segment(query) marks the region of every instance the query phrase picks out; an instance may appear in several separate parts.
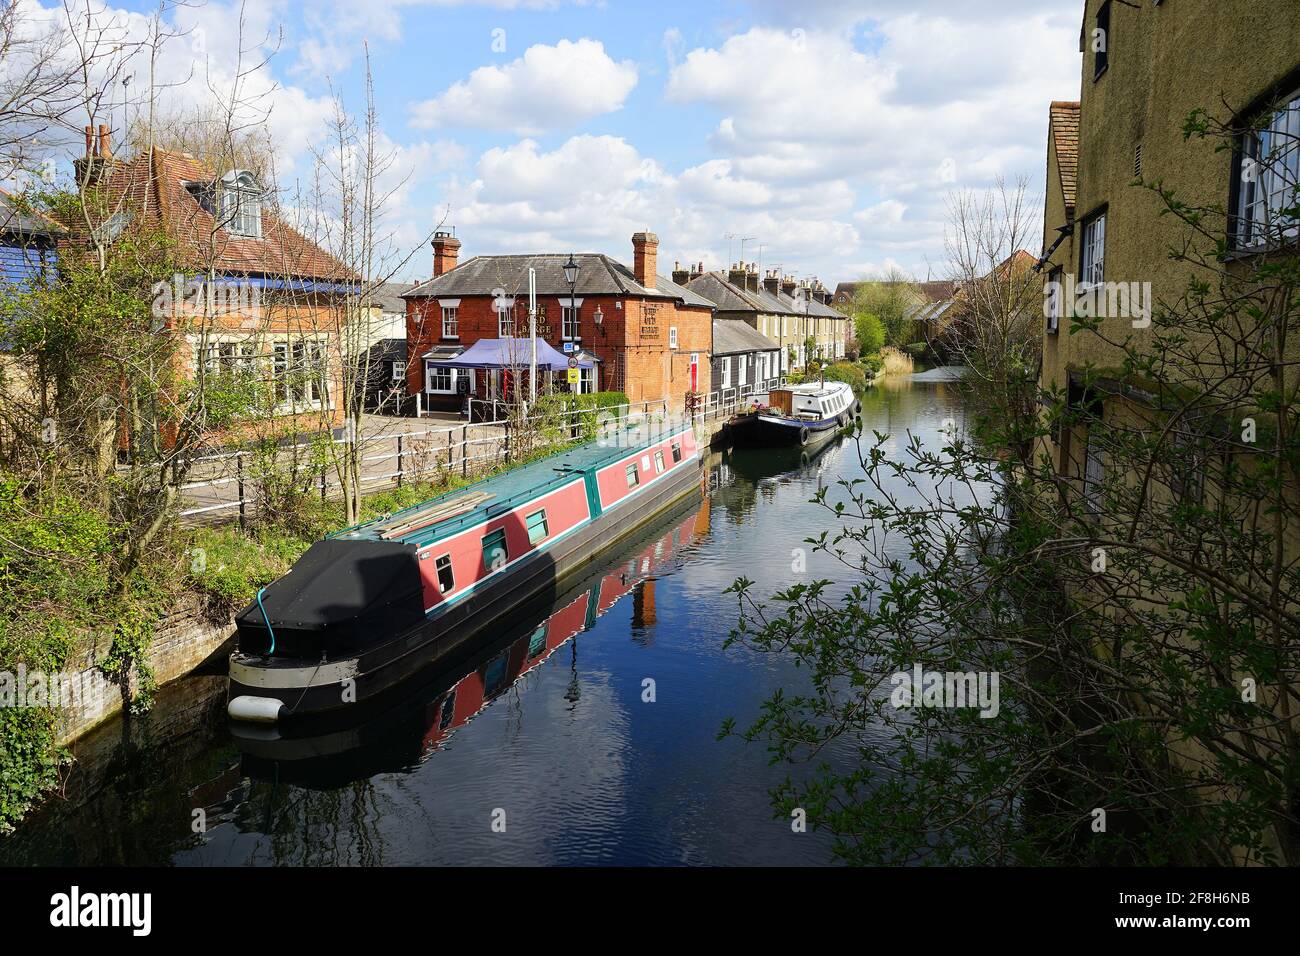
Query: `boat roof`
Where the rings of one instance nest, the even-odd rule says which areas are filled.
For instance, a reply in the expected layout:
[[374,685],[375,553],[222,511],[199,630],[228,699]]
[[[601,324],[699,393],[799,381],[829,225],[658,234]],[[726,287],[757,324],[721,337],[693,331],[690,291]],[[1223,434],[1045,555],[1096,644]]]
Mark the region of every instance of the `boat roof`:
[[840,391],[850,387],[847,383],[836,381],[829,381],[823,384],[812,382],[783,386],[784,390],[797,394],[818,397]]
[[[371,540],[388,540],[422,547],[508,512],[520,504],[572,481],[588,470],[605,466],[637,450],[650,447],[691,427],[689,423],[669,425],[643,423],[569,448],[557,453],[474,482],[398,511],[331,533],[328,538]],[[401,527],[404,518],[413,521],[434,503],[445,503],[450,508],[461,498],[467,499],[467,508],[394,537],[384,538],[384,530]]]

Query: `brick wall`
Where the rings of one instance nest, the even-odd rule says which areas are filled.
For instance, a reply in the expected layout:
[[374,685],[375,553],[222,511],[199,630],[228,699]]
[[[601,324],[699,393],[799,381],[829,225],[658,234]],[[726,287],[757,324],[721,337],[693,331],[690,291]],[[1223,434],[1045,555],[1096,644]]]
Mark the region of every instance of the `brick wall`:
[[[712,316],[710,308],[680,306],[670,300],[626,298],[615,296],[580,296],[579,321],[580,345],[601,359],[599,389],[624,391],[632,402],[668,400],[671,406],[680,410],[689,387],[690,353],[699,353],[699,382],[708,383]],[[458,312],[458,339],[442,339],[442,311],[437,299],[408,299],[407,336],[409,354],[408,389],[412,395],[424,389],[424,354],[439,344],[458,344],[467,347],[483,338],[499,338],[499,323],[492,296],[461,296]],[[562,350],[562,307],[558,296],[538,296],[538,336],[558,350]],[[515,318],[517,335],[526,336],[529,330],[526,296],[516,298]],[[671,328],[677,328],[678,348],[668,348]],[[594,316],[598,306],[604,317],[601,326],[596,325]],[[459,405],[453,396],[446,407]]]
[[[221,649],[234,632],[233,619],[225,618],[214,621],[208,617],[203,599],[192,595],[178,602],[157,626],[149,651],[148,659],[158,685],[183,677]],[[74,673],[84,691],[80,705],[66,708],[60,713],[59,738],[61,743],[72,740],[120,711],[123,704],[122,687],[104,676],[94,665],[108,653],[111,640],[105,635],[77,660],[69,662],[66,670]]]

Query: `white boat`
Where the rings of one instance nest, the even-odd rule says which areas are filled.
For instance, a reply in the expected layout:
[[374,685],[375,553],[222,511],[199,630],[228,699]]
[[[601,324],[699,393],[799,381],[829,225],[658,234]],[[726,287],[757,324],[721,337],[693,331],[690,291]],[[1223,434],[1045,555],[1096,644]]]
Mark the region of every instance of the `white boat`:
[[771,390],[763,404],[743,422],[734,424],[732,430],[736,443],[764,446],[779,445],[803,445],[846,426],[861,410],[861,404],[847,383],[838,382],[800,384]]

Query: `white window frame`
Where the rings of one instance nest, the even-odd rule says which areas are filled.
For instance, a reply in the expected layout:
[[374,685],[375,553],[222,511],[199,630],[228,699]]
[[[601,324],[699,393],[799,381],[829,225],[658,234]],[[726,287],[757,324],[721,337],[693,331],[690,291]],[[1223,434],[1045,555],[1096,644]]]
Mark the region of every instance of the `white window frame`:
[[1295,238],[1300,232],[1300,221],[1285,225],[1280,223],[1280,211],[1296,204],[1295,189],[1300,183],[1300,90],[1270,118],[1267,128],[1244,135],[1238,165],[1233,174],[1237,192],[1234,233],[1234,248],[1244,250],[1266,247],[1274,239],[1285,240]]
[[[426,366],[425,393],[438,395],[456,394],[456,390],[459,370],[451,368],[441,368],[431,364]],[[443,388],[435,387],[435,381],[442,378],[442,373],[446,373],[446,379],[449,387]]]
[[[514,309],[513,304],[509,306],[498,306],[496,310],[498,321],[498,338],[515,337]],[[509,325],[509,334],[506,330],[507,322]]]
[[235,170],[223,177],[220,195],[220,221],[223,228],[233,235],[249,238],[261,238],[262,191],[251,174],[247,171]]
[[[329,357],[326,340],[319,338],[298,337],[271,340],[271,368],[277,414],[293,414],[302,411],[333,407],[330,391]],[[300,369],[311,372],[292,387],[299,390],[294,392],[287,380],[293,375],[299,374]]]
[[670,326],[669,331],[669,349],[678,349],[678,330],[676,326]]
[[731,356],[721,356],[721,372],[720,387],[723,389],[729,388],[731,384],[731,368],[732,370]]
[[561,304],[561,341],[580,341],[580,312],[578,307]]
[[1105,244],[1107,211],[1104,210],[1084,222],[1083,235],[1080,282],[1077,287],[1080,292],[1088,291],[1100,285],[1105,281]]
[[1105,471],[1101,453],[1090,433],[1085,442],[1084,483],[1084,503],[1085,509],[1089,514],[1096,515],[1100,514],[1102,485],[1104,481]]
[[406,363],[400,360],[393,360],[391,363],[391,379],[393,382],[404,380],[406,376]]
[[458,326],[458,306],[441,306],[441,337],[445,339],[459,339]]
[[1059,329],[1059,321],[1062,310],[1063,295],[1062,282],[1063,277],[1062,270],[1058,268],[1051,271],[1048,278],[1048,293],[1046,323],[1046,331],[1050,334],[1056,334]]

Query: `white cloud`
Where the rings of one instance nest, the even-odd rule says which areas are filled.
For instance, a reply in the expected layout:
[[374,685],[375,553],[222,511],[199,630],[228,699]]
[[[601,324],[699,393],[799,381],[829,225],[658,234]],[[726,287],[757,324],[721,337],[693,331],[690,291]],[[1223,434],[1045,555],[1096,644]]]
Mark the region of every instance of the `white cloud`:
[[[682,175],[684,194],[747,213],[760,198],[861,193],[869,204],[849,217],[853,226],[822,246],[851,247],[854,232],[860,244],[842,264],[858,268],[899,262],[919,272],[943,257],[944,200],[953,189],[988,187],[1000,177],[1041,179],[1048,101],[1078,95],[1077,4],[1054,0],[978,15],[957,14],[950,5],[881,0],[842,8],[840,19],[822,22],[800,7],[802,22],[768,6],[772,17],[798,27],[755,26],[671,60],[666,95],[670,102],[716,109],[719,116],[709,141],[718,157]],[[843,218],[838,202],[821,204],[816,215]],[[764,234],[788,246],[798,230]],[[853,24],[869,23],[865,36],[854,31]]]
[[[478,159],[473,180],[454,183],[448,194],[452,220],[466,246],[465,255],[536,250],[601,250],[624,262],[630,261],[630,234],[646,228],[660,235],[660,271],[667,275],[673,261],[704,262],[711,268],[725,267],[728,242],[724,232],[768,237],[769,249],[779,236],[786,268],[811,270],[816,262],[851,254],[858,246],[857,228],[838,216],[850,212],[854,195],[847,184],[830,183],[812,190],[775,190],[732,177],[725,162],[700,164],[675,177],[620,137],[579,135],[546,152],[532,139],[488,150]],[[756,242],[746,250],[746,259],[759,255]]]
[[637,68],[631,61],[614,62],[599,41],[583,38],[576,41],[562,40],[554,46],[540,44],[527,48],[523,56],[503,66],[484,66],[473,71],[467,79],[455,83],[437,97],[413,105],[411,123],[418,128],[453,127],[504,130],[521,135],[535,135],[551,130],[575,126],[592,117],[620,109],[637,81]]

